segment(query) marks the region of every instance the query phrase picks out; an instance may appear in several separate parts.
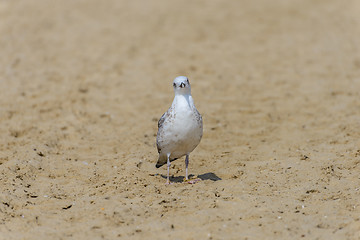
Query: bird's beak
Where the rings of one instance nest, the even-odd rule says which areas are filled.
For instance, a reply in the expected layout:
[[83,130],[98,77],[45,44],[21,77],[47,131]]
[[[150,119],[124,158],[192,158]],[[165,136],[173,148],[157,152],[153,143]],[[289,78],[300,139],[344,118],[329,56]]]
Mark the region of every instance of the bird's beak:
[[184,88],[186,86],[185,83],[182,82],[180,85],[180,88]]

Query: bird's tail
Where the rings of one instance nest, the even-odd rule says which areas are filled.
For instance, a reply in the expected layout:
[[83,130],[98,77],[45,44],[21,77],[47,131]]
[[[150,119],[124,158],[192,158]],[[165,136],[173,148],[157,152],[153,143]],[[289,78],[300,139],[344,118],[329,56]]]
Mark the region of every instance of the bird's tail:
[[[164,165],[167,164],[167,156],[165,155],[159,154],[159,156],[158,160],[156,164],[156,168],[159,168]],[[170,159],[170,163],[171,162],[175,160],[179,158],[172,158],[174,159]]]

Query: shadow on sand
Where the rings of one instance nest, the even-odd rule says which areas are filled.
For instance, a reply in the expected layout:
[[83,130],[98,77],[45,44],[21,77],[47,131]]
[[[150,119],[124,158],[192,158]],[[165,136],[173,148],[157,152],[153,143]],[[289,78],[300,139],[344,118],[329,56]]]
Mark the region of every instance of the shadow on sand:
[[[208,172],[210,173],[201,174],[196,177],[202,180],[210,180],[214,181],[223,180],[214,173]],[[170,180],[171,182],[175,182],[179,183],[184,181],[185,177],[183,176],[170,176]],[[189,175],[189,179],[191,179],[195,177],[195,175],[191,174]],[[161,175],[162,178],[166,179],[168,177],[165,175]]]

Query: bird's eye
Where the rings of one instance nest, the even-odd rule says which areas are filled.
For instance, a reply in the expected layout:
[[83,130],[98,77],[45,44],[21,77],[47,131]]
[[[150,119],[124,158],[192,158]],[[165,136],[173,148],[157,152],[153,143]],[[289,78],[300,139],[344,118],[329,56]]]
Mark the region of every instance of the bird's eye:
[[173,87],[176,87],[176,83],[173,83]]
[[187,78],[187,82],[189,85],[189,80]]

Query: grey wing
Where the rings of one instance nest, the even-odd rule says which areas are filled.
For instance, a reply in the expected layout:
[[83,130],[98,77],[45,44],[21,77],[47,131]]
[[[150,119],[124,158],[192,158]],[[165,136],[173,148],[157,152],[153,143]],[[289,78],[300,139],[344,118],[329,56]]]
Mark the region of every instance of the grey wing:
[[165,112],[161,117],[158,122],[158,129],[159,131],[161,127],[162,129],[162,126],[165,120],[167,112]]
[[[162,115],[158,122],[158,129],[156,142],[159,155],[158,162],[157,160],[156,168],[158,168],[166,164],[167,162],[167,158],[166,154],[161,154],[161,151],[162,135],[164,131],[164,123],[167,122],[171,121],[171,109],[173,108],[169,108],[169,110]],[[171,158],[170,161],[173,161],[177,159],[178,158]]]
[[195,116],[197,121],[199,125],[202,125],[202,117],[200,113],[199,113],[197,109],[195,109]]
[[162,152],[161,151],[161,148],[159,138],[162,136],[160,136],[163,130],[163,123],[165,122],[166,118],[168,112],[165,112],[159,120],[158,123],[158,129],[156,142],[158,153]]
[[[197,109],[195,109],[195,114],[197,122],[201,128],[202,130],[203,126],[203,122],[201,114],[199,113]],[[203,134],[201,130],[201,134],[200,138],[202,138],[202,134]]]

